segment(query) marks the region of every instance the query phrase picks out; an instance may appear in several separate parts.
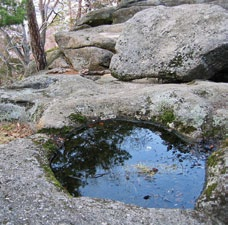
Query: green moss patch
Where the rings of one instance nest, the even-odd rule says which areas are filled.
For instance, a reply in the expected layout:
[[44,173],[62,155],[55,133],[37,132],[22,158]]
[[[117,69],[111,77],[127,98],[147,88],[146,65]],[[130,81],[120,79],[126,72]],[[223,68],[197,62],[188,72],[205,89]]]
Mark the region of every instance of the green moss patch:
[[228,138],[227,138],[223,141],[222,146],[224,147],[228,147]]
[[221,160],[224,153],[221,149],[220,151],[213,152],[208,158],[207,163],[208,167],[215,167],[219,162]]
[[189,134],[197,130],[195,127],[191,126],[182,126],[180,130],[182,132],[186,134]]
[[56,142],[54,140],[50,139],[48,140],[44,143],[42,144],[44,145],[42,145],[45,150],[47,151],[47,155],[48,157],[54,152],[58,150],[58,146]]
[[87,117],[84,116],[80,113],[73,113],[69,115],[69,119],[73,122],[75,123],[79,123],[82,124],[87,122],[88,121]]
[[56,135],[54,139],[50,134],[50,139],[47,140],[46,138],[36,139],[33,140],[34,143],[38,145],[44,147],[42,148],[41,149],[41,153],[39,157],[37,158],[40,163],[41,167],[42,167],[45,174],[45,176],[49,182],[53,184],[58,190],[63,191],[70,196],[68,192],[56,178],[50,166],[51,157],[52,157],[59,147],[56,138],[58,138]]
[[171,67],[181,67],[183,64],[183,58],[181,54],[178,54],[170,61],[168,66]]
[[171,82],[175,80],[178,81],[177,73],[174,71],[166,70],[162,70],[164,71],[160,71],[159,74],[159,79],[160,79],[164,82]]
[[38,131],[38,133],[44,133],[50,135],[57,135],[64,136],[70,132],[75,128],[71,126],[65,126],[61,128],[43,128]]
[[64,189],[60,182],[57,180],[54,174],[49,165],[43,165],[43,168],[45,172],[45,174],[49,181],[53,184],[58,188],[62,190]]
[[163,103],[161,107],[160,105],[159,115],[158,116],[154,116],[151,118],[151,122],[152,121],[158,122],[166,126],[171,123],[173,123],[175,129],[179,132],[183,134],[189,134],[197,130],[194,126],[189,125],[185,124],[176,117],[174,110],[172,106],[167,106],[164,104]]
[[185,134],[189,134],[197,130],[196,128],[192,126],[184,125],[183,122],[179,121],[175,121],[174,124],[176,129],[180,131],[180,132]]
[[217,183],[214,183],[210,185],[206,188],[205,193],[207,199],[209,200],[211,198],[212,192],[216,189],[217,185]]
[[48,53],[52,52],[56,50],[59,50],[59,47],[54,47],[52,48],[47,50],[46,53]]
[[165,124],[170,123],[172,123],[175,119],[174,110],[172,108],[166,107],[162,107],[161,111],[161,115],[159,115],[159,121],[160,121]]

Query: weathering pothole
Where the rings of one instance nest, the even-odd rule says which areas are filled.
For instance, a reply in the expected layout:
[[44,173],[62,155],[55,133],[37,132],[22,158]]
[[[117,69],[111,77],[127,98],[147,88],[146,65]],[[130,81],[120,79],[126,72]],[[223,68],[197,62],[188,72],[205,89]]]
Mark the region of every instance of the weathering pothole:
[[182,140],[175,134],[149,124],[126,121],[108,120],[87,126],[72,133],[68,134],[62,145],[51,159],[50,165],[56,177],[62,185],[72,195],[76,197],[83,196],[116,200],[144,207],[167,208],[194,208],[196,201],[203,189],[205,181],[205,164],[207,156],[211,153],[210,145],[207,149],[199,147],[199,145],[192,145]]

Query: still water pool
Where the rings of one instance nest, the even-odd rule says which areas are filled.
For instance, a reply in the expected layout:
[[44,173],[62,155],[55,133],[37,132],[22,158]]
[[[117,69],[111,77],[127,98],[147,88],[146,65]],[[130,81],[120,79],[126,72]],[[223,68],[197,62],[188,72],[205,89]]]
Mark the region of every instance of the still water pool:
[[111,120],[97,123],[76,131],[70,134],[51,162],[51,167],[56,177],[69,192],[74,197],[83,196],[116,200],[144,207],[167,208],[193,208],[195,203],[203,188],[205,180],[205,167],[206,155],[196,148],[178,138],[175,134],[147,124],[125,121]]

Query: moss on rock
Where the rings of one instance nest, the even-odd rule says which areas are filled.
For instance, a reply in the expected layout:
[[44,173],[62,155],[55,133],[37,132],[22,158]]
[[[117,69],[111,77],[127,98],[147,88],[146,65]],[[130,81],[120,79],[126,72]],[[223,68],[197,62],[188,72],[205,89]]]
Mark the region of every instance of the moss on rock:
[[221,162],[222,157],[224,153],[224,152],[220,150],[220,151],[213,152],[208,158],[207,162],[207,166],[210,167],[215,167],[219,162],[220,160]]
[[78,123],[82,124],[87,122],[88,120],[86,116],[84,116],[80,113],[73,113],[69,115],[69,119],[73,122],[76,123]]
[[212,192],[216,189],[217,185],[217,183],[212,183],[214,184],[209,185],[205,190],[204,192],[206,196],[207,200],[211,200],[210,199],[212,195]]
[[189,134],[197,130],[194,126],[189,125],[185,125],[183,122],[179,121],[175,121],[174,124],[175,128],[180,132],[184,134]]
[[49,165],[42,165],[43,168],[45,172],[45,174],[48,180],[58,188],[62,190],[65,190],[62,185],[56,178],[52,170]]
[[171,123],[175,120],[175,116],[173,108],[169,106],[166,106],[162,105],[160,111],[160,113],[158,117],[158,120],[165,125],[168,125],[166,124]]

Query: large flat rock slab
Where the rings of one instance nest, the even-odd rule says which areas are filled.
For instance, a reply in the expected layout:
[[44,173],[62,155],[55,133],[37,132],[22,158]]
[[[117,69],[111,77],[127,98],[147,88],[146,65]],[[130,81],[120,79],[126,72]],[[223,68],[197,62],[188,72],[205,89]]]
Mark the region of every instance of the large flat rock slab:
[[[204,124],[209,129],[220,127],[222,133],[227,129],[228,123],[227,119],[228,115],[227,107],[228,93],[227,89],[228,84],[224,83],[217,83],[206,81],[197,81],[187,84],[158,84],[121,82],[116,80],[109,81],[110,76],[94,82],[78,76],[79,77],[68,77],[62,80],[62,82],[52,86],[45,91],[47,95],[54,96],[58,96],[60,92],[65,93],[63,99],[61,96],[49,102],[47,109],[43,113],[38,123],[38,128],[47,127],[62,127],[71,123],[68,117],[73,113],[79,113],[90,118],[105,119],[115,118],[119,117],[159,122],[159,115],[163,115],[169,110],[173,112],[175,119],[172,121],[163,121],[163,124],[169,128],[178,130],[193,138],[197,138],[201,136],[204,131]],[[192,132],[184,131],[183,127],[194,128]]]
[[68,32],[59,32],[55,34],[55,38],[60,48],[64,50],[65,49],[78,49],[84,47],[96,47],[109,50],[110,51],[115,51],[115,45],[116,41],[124,26],[124,24],[118,24],[114,25],[105,25],[97,27],[89,28],[81,30]]
[[55,39],[60,49],[71,64],[75,70],[89,69],[90,70],[100,70],[108,68],[112,57],[115,51],[115,47],[116,41],[124,26],[124,24],[117,24],[115,25],[106,25],[68,32],[60,32],[55,35]]
[[[39,75],[33,76],[11,86],[11,89],[0,89],[1,109],[3,113],[0,118],[9,119],[16,115],[16,119],[34,121],[38,128],[51,127],[58,128],[72,124],[69,115],[79,113],[89,118],[102,119],[107,119],[119,117],[150,121],[161,123],[168,128],[176,130],[183,134],[195,139],[201,137],[207,130],[211,130],[217,135],[224,136],[228,125],[228,83],[218,83],[207,81],[196,81],[184,84],[160,84],[152,83],[148,80],[137,82],[122,82],[108,75],[103,76],[95,82],[79,75],[47,75],[43,72]],[[163,119],[166,115],[168,111],[172,114],[172,118]],[[13,113],[11,109],[15,109]]]

